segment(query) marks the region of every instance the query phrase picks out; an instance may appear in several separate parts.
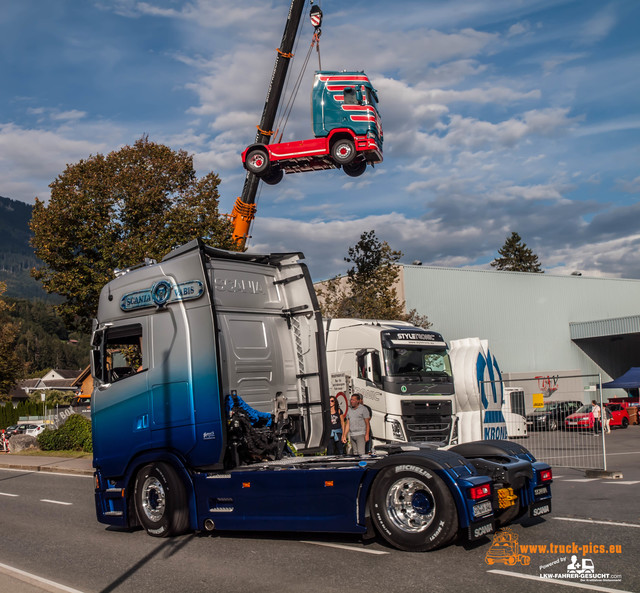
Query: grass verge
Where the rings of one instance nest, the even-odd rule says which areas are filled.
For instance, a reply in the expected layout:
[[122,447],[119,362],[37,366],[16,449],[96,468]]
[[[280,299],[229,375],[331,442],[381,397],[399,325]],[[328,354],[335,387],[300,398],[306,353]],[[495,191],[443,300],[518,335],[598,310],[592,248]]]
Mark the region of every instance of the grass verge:
[[93,453],[87,452],[67,450],[55,451],[27,450],[25,450],[16,454],[23,456],[54,457],[76,458],[91,459],[93,458]]

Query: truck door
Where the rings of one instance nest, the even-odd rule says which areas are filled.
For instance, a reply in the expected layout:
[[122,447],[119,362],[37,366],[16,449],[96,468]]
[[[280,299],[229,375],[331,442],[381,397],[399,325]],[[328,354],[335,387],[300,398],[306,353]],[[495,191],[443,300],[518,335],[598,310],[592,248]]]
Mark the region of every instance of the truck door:
[[92,368],[95,383],[92,397],[93,429],[93,446],[95,463],[108,475],[120,475],[125,469],[116,465],[119,460],[128,459],[130,455],[122,455],[123,450],[134,456],[135,452],[150,448],[150,407],[148,382],[149,356],[149,334],[147,317],[132,317],[125,320],[112,323],[107,327],[95,332],[93,337]]
[[382,378],[380,356],[377,351],[367,350],[361,350],[356,353],[357,369],[357,378],[354,382],[354,390],[362,394],[364,403],[369,409],[371,416],[371,431],[372,435],[378,438],[385,438],[385,424],[386,406],[385,395],[382,389]]

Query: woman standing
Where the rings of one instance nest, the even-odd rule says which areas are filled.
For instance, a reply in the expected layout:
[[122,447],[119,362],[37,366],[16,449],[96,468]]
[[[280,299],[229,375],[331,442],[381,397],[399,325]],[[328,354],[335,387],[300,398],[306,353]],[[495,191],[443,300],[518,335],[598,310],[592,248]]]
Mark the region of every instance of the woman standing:
[[331,395],[330,402],[331,428],[331,434],[327,449],[327,455],[344,455],[344,445],[342,441],[342,437],[344,428],[344,416],[335,397]]

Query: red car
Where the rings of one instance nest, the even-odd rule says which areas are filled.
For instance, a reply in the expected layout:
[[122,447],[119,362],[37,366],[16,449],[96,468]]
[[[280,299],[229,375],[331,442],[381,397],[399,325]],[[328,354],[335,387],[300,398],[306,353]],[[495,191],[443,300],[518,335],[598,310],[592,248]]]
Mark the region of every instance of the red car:
[[[593,419],[590,415],[592,408],[592,404],[585,404],[574,413],[568,416],[565,420],[565,428],[570,429],[593,429]],[[617,427],[626,428],[629,424],[629,418],[627,410],[622,404],[611,403],[604,405],[612,412],[612,418],[610,423],[610,427]]]
[[617,403],[609,403],[604,405],[611,411],[613,417],[612,418],[610,424],[611,427],[616,427],[627,428],[630,422],[629,414],[626,408],[623,404]]

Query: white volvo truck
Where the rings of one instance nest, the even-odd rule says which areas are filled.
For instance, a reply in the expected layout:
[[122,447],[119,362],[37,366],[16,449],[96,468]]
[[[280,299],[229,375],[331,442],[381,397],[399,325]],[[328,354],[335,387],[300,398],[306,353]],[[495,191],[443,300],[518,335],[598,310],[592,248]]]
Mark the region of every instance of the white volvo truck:
[[440,333],[414,326],[408,322],[352,319],[325,319],[327,362],[332,396],[336,394],[344,412],[352,392],[361,393],[371,413],[371,426],[374,443],[397,441],[432,443],[440,447],[482,439],[506,439],[508,435],[502,410],[503,390],[499,368],[485,341],[474,338],[452,341],[450,350]]

